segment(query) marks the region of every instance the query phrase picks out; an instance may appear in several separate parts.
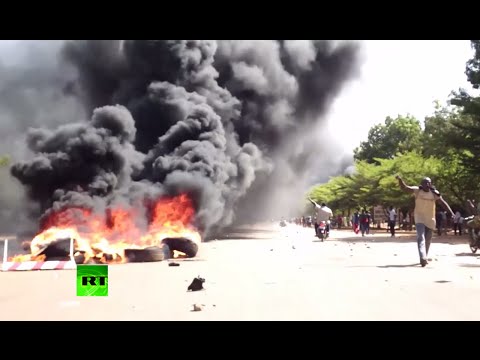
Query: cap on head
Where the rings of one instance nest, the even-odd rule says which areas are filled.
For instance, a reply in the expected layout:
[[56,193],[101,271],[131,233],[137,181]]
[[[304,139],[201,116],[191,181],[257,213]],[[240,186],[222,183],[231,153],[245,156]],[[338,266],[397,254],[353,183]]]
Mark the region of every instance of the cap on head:
[[422,181],[423,182],[430,182],[431,184],[431,179],[428,177],[424,177]]

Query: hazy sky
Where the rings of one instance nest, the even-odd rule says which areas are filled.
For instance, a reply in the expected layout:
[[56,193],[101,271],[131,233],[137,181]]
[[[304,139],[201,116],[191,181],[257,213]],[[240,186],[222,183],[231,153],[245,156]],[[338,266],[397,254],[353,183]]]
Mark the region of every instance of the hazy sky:
[[[471,89],[464,73],[466,61],[473,55],[469,40],[365,40],[364,45],[364,60],[360,79],[351,83],[337,100],[329,116],[329,126],[334,132],[334,136],[346,153],[350,153],[362,141],[366,140],[369,129],[375,124],[383,122],[386,116],[393,116],[410,113],[421,120],[433,112],[433,100],[446,101],[451,91],[462,87]],[[0,60],[7,62],[14,62],[18,56],[26,56],[16,40],[0,40]]]
[[367,139],[369,129],[375,124],[384,122],[386,116],[393,116],[411,114],[423,122],[424,117],[433,113],[433,101],[438,100],[445,104],[451,91],[462,87],[471,91],[471,87],[464,74],[466,62],[474,55],[468,40],[368,40],[364,41],[365,61],[362,68],[361,78],[350,85],[337,100],[329,116],[329,125],[335,133],[335,137],[347,153]]

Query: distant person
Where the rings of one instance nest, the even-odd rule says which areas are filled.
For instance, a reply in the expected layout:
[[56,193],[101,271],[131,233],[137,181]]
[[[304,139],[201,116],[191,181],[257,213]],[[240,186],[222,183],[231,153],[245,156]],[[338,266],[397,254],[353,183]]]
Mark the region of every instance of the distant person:
[[447,228],[449,224],[448,223],[447,212],[445,211],[443,211],[441,212],[442,216],[442,230],[443,230],[446,235],[447,233]]
[[343,220],[341,215],[340,213],[337,217],[337,223],[338,229],[342,229],[341,228],[343,224]]
[[441,236],[442,232],[443,220],[443,215],[441,211],[437,211],[436,214],[436,224],[437,232],[438,236]]
[[320,223],[320,222],[325,221],[326,223],[326,232],[329,233],[330,227],[330,220],[333,216],[333,214],[332,210],[323,203],[319,205],[313,200],[309,197],[309,201],[313,204],[317,211],[316,221],[314,225],[315,227],[315,235],[317,235],[317,230]]
[[462,235],[463,219],[462,215],[461,215],[460,211],[457,210],[455,214],[455,216],[453,220],[454,230],[454,235],[457,235],[457,229],[460,236]]
[[422,179],[420,186],[407,186],[400,176],[396,176],[397,179],[402,190],[406,192],[411,193],[415,196],[415,208],[414,213],[417,238],[417,242],[421,266],[424,267],[428,264],[427,258],[433,232],[436,227],[436,201],[439,201],[442,206],[447,209],[453,218],[454,214],[447,202],[442,197],[439,191],[433,186],[430,178],[426,177]]
[[367,213],[365,209],[364,208],[359,216],[360,233],[361,231],[362,236],[365,236],[365,234],[367,231],[368,221],[368,217]]
[[395,230],[397,214],[393,206],[390,206],[388,212],[387,210],[388,228],[391,234],[391,237],[395,237]]
[[370,231],[370,227],[372,222],[372,218],[371,214],[369,210],[366,210],[366,234],[369,235]]
[[359,212],[357,211],[355,211],[352,217],[352,225],[353,231],[357,234],[359,233],[359,229],[360,219]]

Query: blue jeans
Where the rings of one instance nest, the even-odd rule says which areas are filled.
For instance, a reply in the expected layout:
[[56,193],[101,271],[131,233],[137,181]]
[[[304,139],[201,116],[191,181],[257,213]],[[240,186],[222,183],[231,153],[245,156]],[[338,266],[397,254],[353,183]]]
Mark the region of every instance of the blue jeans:
[[420,223],[416,223],[415,226],[416,226],[417,240],[418,248],[420,259],[421,260],[427,260],[428,253],[431,242],[431,239],[433,234],[433,230],[425,226],[425,224]]

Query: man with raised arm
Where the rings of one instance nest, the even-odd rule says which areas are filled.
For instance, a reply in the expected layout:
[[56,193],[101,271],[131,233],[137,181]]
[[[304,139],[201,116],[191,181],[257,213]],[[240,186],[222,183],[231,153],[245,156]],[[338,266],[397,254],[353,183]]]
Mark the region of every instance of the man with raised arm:
[[315,234],[317,235],[318,224],[319,225],[321,221],[325,221],[326,223],[326,229],[327,233],[329,233],[330,227],[330,220],[333,216],[333,213],[331,209],[327,207],[325,203],[323,203],[319,205],[313,200],[309,197],[309,201],[314,205],[317,211],[317,215],[315,225]]
[[436,200],[440,203],[445,210],[449,212],[452,217],[454,217],[454,213],[448,204],[442,197],[439,191],[433,186],[430,178],[426,177],[422,179],[420,186],[410,186],[406,185],[402,178],[397,175],[396,178],[398,181],[401,189],[406,192],[411,193],[415,196],[415,207],[414,214],[418,248],[420,259],[420,263],[424,268],[428,263],[427,257],[433,232],[436,227]]

